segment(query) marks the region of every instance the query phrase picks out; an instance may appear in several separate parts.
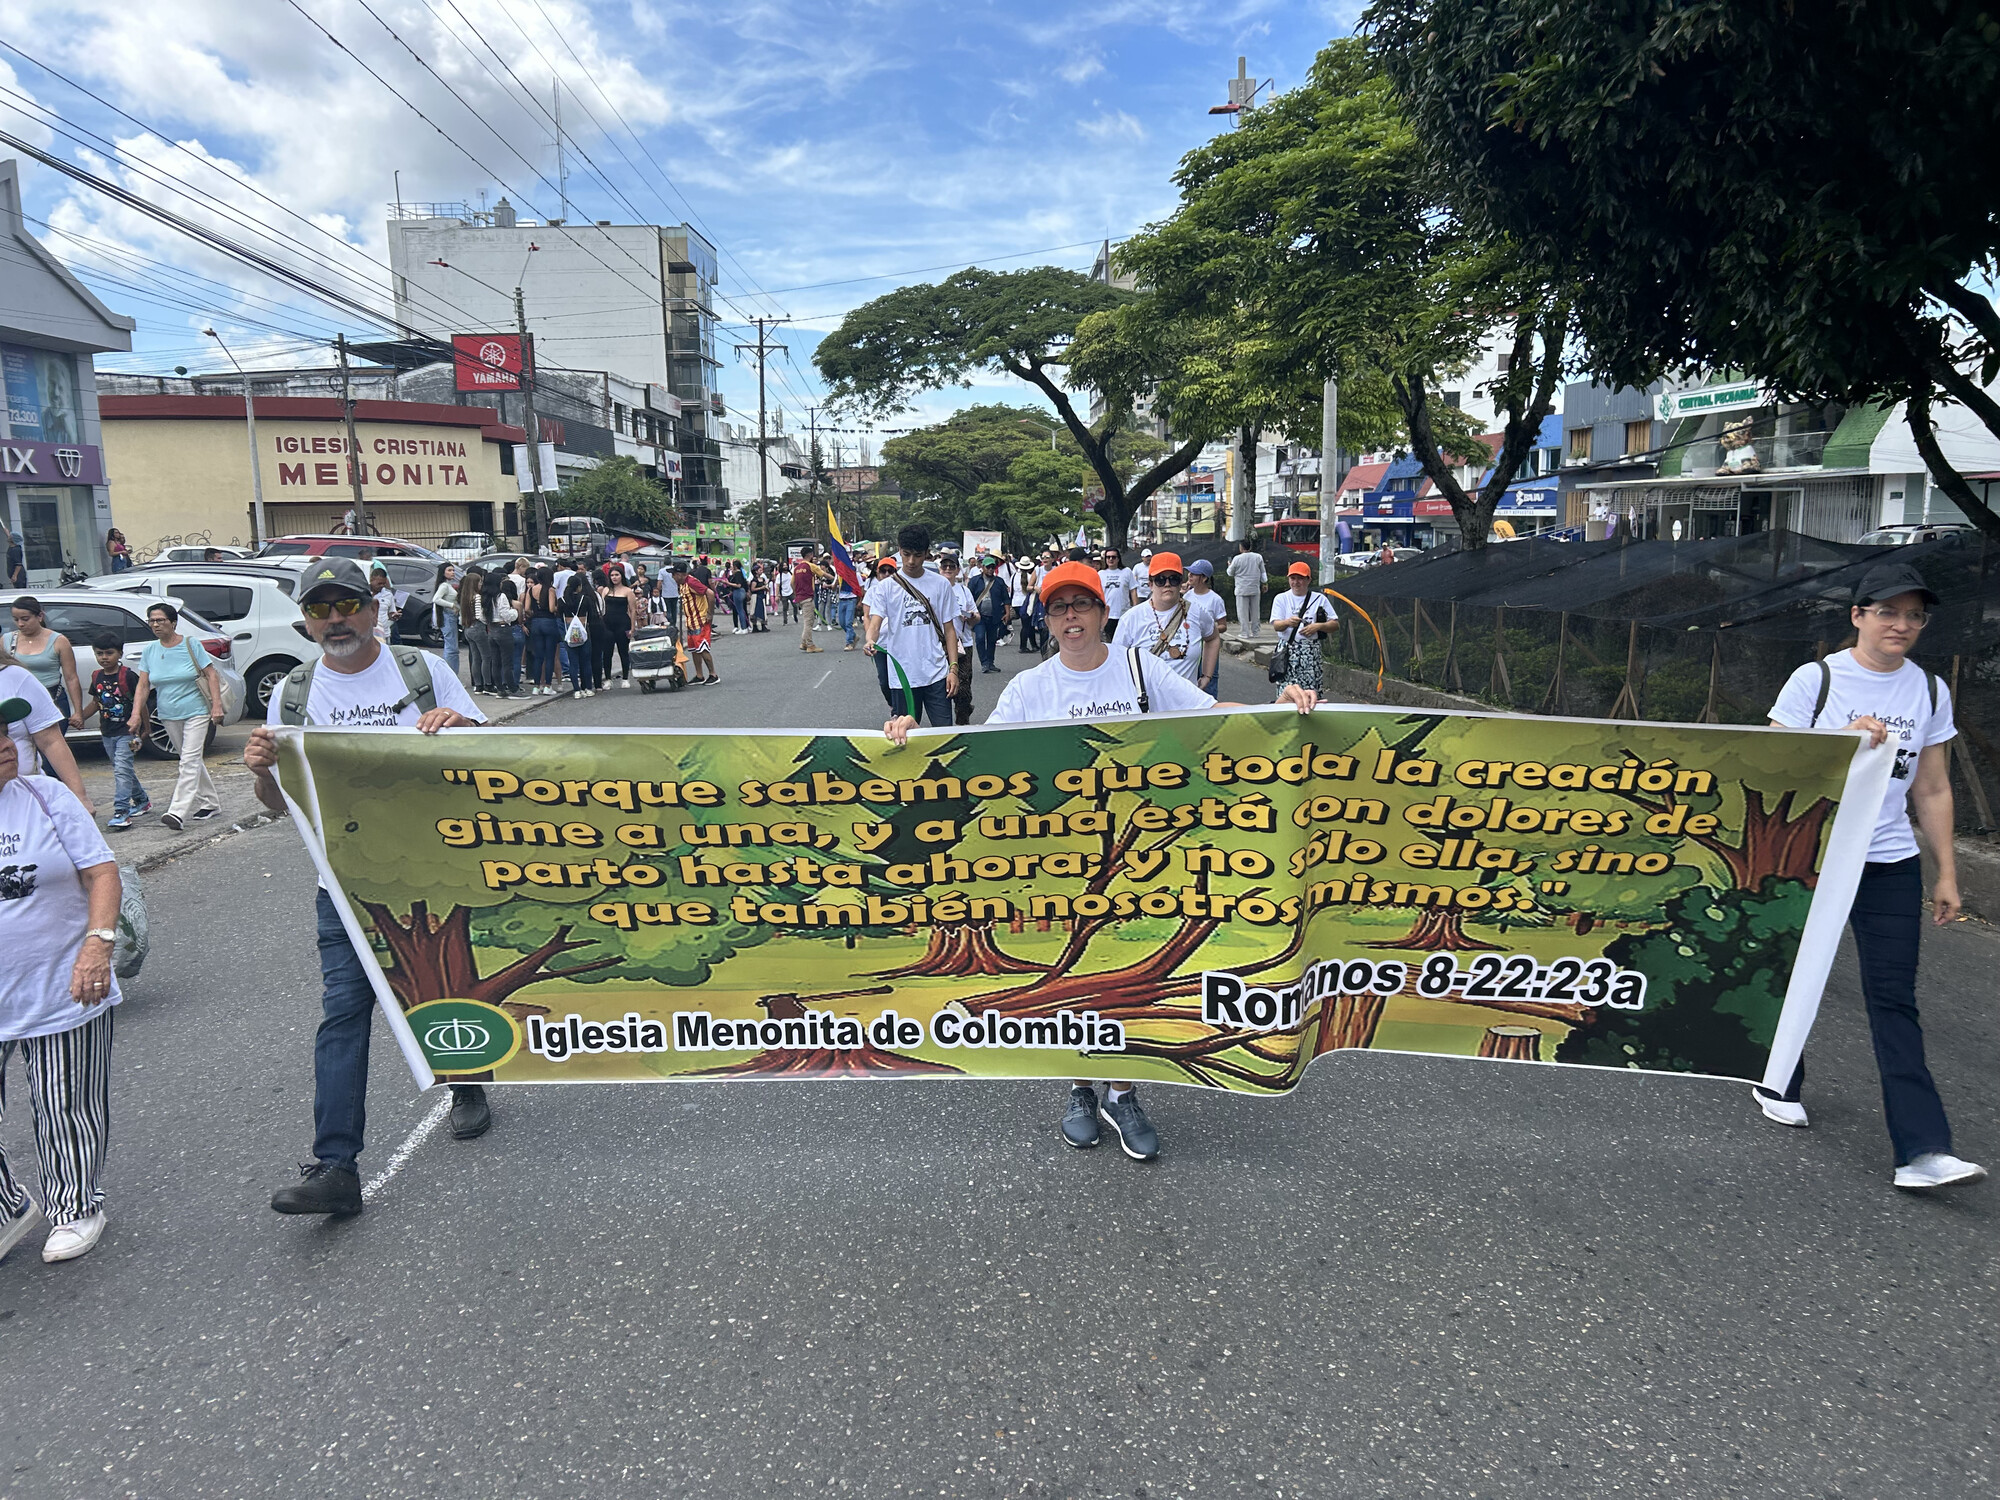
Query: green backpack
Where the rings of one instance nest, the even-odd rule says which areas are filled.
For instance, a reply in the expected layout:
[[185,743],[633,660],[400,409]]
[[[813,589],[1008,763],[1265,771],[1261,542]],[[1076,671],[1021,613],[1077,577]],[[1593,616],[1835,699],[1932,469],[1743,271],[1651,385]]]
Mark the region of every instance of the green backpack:
[[[414,703],[420,715],[437,706],[436,693],[428,661],[422,651],[402,650],[391,653],[406,688],[406,693],[392,708],[398,712]],[[280,692],[280,723],[290,726],[303,726],[307,723],[305,712],[315,672],[319,663],[315,661],[296,668],[286,677]]]

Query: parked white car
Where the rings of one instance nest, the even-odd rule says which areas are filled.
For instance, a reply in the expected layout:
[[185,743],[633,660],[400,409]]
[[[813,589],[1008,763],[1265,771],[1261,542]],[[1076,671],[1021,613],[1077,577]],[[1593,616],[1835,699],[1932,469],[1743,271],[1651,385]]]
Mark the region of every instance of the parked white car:
[[219,552],[223,561],[248,559],[254,555],[253,549],[230,545],[209,546],[177,546],[164,549],[150,558],[149,562],[186,563],[202,563],[209,551]]
[[295,667],[319,658],[320,648],[293,628],[301,617],[294,599],[298,577],[306,559],[290,563],[264,560],[223,565],[147,565],[86,580],[81,587],[120,594],[177,599],[229,635],[233,658],[244,678],[251,710],[261,718],[276,684]]
[[[49,629],[69,638],[80,685],[87,692],[91,675],[96,669],[93,642],[98,633],[109,631],[120,639],[125,664],[138,671],[144,648],[155,640],[145,614],[154,597],[150,593],[114,592],[78,587],[35,593],[43,607]],[[226,723],[242,719],[247,692],[229,630],[204,618],[191,603],[171,592],[162,596],[181,613],[181,631],[199,641],[216,662],[225,697]],[[145,747],[146,753],[169,758],[174,752],[155,718]],[[99,728],[93,716],[82,729],[68,728],[66,737],[80,745],[100,742]],[[116,576],[129,580],[138,569]]]
[[437,550],[441,558],[463,565],[495,549],[496,543],[492,534],[480,531],[449,534]]

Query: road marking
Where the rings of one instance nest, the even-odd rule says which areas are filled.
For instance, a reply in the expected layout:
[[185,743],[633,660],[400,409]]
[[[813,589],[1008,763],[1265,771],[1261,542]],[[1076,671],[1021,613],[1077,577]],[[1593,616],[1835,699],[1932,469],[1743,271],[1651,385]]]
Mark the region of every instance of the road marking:
[[364,1203],[373,1200],[384,1186],[393,1178],[421,1144],[448,1117],[453,1097],[448,1089],[444,1096],[439,1100],[391,1155],[383,1170],[363,1187],[362,1196]]
[[829,668],[815,684],[813,689],[816,690],[822,686],[830,677],[833,669]]

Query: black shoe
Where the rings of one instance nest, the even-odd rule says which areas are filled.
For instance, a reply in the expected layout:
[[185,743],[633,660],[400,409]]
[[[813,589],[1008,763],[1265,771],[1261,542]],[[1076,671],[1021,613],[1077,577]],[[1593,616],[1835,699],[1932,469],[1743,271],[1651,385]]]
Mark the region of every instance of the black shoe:
[[173,831],[182,831],[184,826],[182,818],[178,815],[169,812],[161,816],[161,825]]
[[318,1161],[300,1166],[302,1181],[273,1193],[270,1203],[272,1210],[283,1214],[348,1216],[360,1213],[363,1208],[358,1172],[354,1167],[344,1167]]
[[1080,1085],[1073,1087],[1069,1103],[1060,1123],[1065,1144],[1078,1149],[1095,1148],[1101,1140],[1097,1117],[1097,1097],[1093,1089]]
[[193,820],[205,820],[219,816],[220,809],[215,807],[197,809],[192,815]]
[[1113,1103],[1108,1094],[1099,1112],[1102,1121],[1112,1127],[1125,1154],[1135,1160],[1149,1160],[1158,1155],[1159,1138],[1139,1105],[1134,1088],[1128,1090],[1122,1098]]
[[461,1140],[474,1139],[486,1133],[491,1124],[491,1113],[484,1088],[477,1085],[452,1085],[452,1100],[449,1121],[453,1138]]

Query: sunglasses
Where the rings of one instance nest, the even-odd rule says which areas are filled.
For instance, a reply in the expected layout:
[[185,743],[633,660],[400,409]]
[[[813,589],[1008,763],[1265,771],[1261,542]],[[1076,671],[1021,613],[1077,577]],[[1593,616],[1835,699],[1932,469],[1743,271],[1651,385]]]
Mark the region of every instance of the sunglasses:
[[317,620],[326,620],[330,615],[342,618],[351,617],[373,601],[348,596],[333,600],[318,600],[302,603],[301,610],[307,617]]
[[1151,583],[1168,586],[1179,586],[1184,582],[1182,573],[1168,571],[1151,575]]

